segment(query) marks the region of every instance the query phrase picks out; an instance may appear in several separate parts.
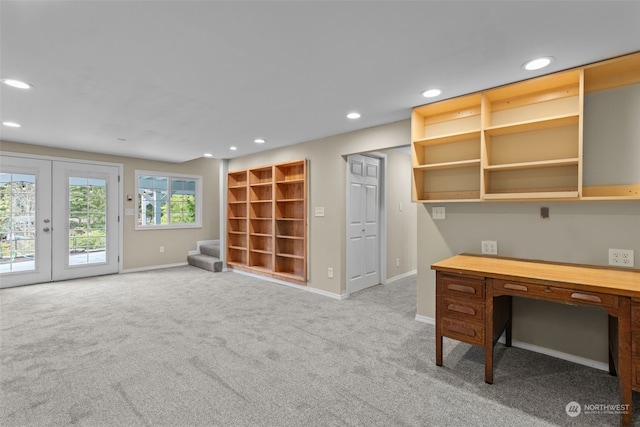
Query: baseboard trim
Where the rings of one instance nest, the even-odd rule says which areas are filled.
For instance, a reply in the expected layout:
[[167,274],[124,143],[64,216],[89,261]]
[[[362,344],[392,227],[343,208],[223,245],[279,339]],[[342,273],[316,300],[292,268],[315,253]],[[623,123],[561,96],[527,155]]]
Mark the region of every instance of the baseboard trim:
[[189,264],[186,261],[184,262],[169,264],[159,265],[144,267],[128,269],[123,270],[122,272],[123,274],[130,273],[146,271],[161,269],[174,267],[185,266]]
[[393,277],[387,279],[385,283],[385,284],[392,283],[392,282],[416,275],[417,275],[417,270],[413,270]]
[[[606,363],[590,359],[567,353],[520,341],[512,340],[512,346],[518,348],[542,354],[564,360],[586,366],[609,372],[609,365]],[[504,344],[505,342],[504,333],[498,341]]]
[[[608,363],[605,363],[571,354],[520,341],[512,340],[512,346],[518,348],[542,354],[567,361],[586,366],[605,371],[609,371]],[[416,314],[415,320],[426,324],[435,325],[435,319],[433,318]],[[498,341],[499,342],[505,345],[505,335],[503,334]]]
[[306,286],[303,286],[277,279],[256,274],[241,270],[231,268],[227,270],[235,273],[240,274],[261,280],[282,285],[305,291],[318,294],[335,299],[340,300],[347,298],[346,294],[342,295]]
[[415,319],[416,321],[432,325],[435,325],[435,319],[430,317],[420,315],[416,314]]

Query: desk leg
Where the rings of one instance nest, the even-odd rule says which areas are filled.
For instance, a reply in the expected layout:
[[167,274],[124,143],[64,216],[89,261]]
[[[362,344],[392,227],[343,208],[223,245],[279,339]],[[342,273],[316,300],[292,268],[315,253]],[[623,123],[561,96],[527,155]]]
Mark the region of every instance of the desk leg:
[[485,341],[484,345],[485,361],[485,382],[489,384],[493,384],[493,374],[494,336],[494,304],[492,284],[491,280],[487,280],[487,283],[485,293]]
[[442,335],[438,332],[438,328],[436,325],[436,365],[438,366],[442,366],[443,364],[443,339]]
[[620,383],[621,395],[622,404],[627,405],[628,410],[621,415],[621,424],[625,426],[631,425],[632,417],[632,399],[631,338],[631,321],[630,298],[619,298],[618,331],[618,375]]
[[609,337],[608,341],[609,371],[610,375],[617,376],[617,371],[616,366],[618,354],[618,318],[609,314],[608,317],[608,329]]

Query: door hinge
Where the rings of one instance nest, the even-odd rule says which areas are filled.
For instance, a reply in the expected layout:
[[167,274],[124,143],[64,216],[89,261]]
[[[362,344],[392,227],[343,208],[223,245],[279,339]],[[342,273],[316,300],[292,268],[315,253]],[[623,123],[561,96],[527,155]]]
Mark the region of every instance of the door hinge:
[[117,221],[120,222],[120,215],[118,215]]
[[120,182],[120,175],[118,175],[118,182]]

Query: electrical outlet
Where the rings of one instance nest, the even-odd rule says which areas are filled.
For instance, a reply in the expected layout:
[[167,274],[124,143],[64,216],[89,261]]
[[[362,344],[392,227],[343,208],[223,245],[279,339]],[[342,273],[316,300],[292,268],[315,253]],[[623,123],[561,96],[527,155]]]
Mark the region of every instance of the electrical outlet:
[[633,268],[634,266],[634,250],[616,249],[609,249],[609,265],[624,267]]
[[328,270],[328,278],[333,278],[333,268],[329,267]]
[[496,255],[498,254],[497,241],[481,241],[481,253],[484,254]]
[[159,251],[161,252],[159,253],[164,253],[164,246],[160,246]]
[[437,219],[445,219],[446,217],[446,212],[445,207],[433,207],[432,210],[432,217],[434,220]]
[[400,265],[400,260],[398,257],[396,260],[396,267],[399,267]]

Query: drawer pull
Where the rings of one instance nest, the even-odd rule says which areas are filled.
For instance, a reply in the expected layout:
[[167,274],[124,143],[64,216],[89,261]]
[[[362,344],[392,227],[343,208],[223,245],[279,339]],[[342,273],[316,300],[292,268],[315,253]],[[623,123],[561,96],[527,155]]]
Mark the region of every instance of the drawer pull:
[[528,287],[524,285],[508,283],[506,283],[502,286],[506,289],[521,291],[526,292],[528,291]]
[[448,326],[447,324],[447,329],[450,331],[455,332],[466,335],[471,337],[475,337],[476,336],[476,332],[474,330],[466,328],[462,326],[449,324]]
[[592,302],[596,303],[600,303],[602,302],[601,298],[595,295],[584,294],[582,293],[575,292],[571,294],[571,298],[579,300]]
[[448,284],[446,289],[451,290],[470,294],[474,294],[476,293],[476,289],[470,286],[463,285],[457,284]]
[[471,308],[472,307],[467,307],[455,304],[449,304],[447,307],[448,310],[466,314],[474,316],[476,313],[475,309]]

